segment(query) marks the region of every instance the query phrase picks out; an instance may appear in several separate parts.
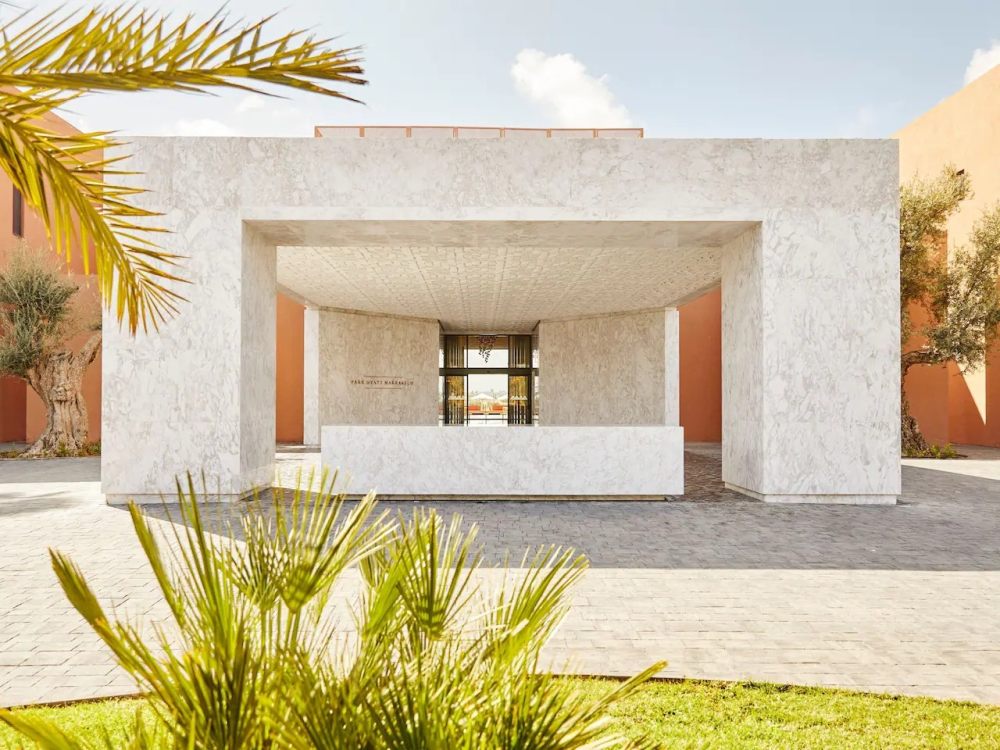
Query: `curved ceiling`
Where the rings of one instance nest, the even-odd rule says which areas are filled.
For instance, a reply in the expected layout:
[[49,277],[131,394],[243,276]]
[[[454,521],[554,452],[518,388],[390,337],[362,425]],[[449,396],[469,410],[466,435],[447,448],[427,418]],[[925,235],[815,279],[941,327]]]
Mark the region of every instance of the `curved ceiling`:
[[278,244],[278,286],[299,300],[315,306],[436,319],[448,330],[529,332],[538,321],[673,306],[693,298],[719,283],[721,246],[756,224],[741,222],[316,222],[260,228]]

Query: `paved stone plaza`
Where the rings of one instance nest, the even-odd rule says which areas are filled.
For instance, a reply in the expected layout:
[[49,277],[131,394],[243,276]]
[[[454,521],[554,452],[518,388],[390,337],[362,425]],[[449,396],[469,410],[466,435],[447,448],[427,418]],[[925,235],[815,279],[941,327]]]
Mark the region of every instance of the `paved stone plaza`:
[[[485,554],[494,561],[509,549],[518,560],[524,547],[551,543],[575,546],[590,557],[593,568],[577,593],[571,613],[549,649],[555,664],[583,674],[629,674],[660,658],[671,662],[665,675],[720,679],[754,679],[1000,702],[1000,451],[975,449],[965,461],[905,462],[901,505],[880,507],[764,505],[721,489],[717,446],[690,446],[686,457],[688,498],[659,503],[452,502],[446,506],[480,525]],[[98,591],[117,611],[148,620],[163,611],[124,509],[104,505],[99,490],[99,459],[63,459],[37,462],[0,461],[0,706],[130,693],[135,688],[64,600],[49,566],[47,547],[69,552]],[[286,485],[298,466],[315,463],[315,454],[282,453],[278,462]]]

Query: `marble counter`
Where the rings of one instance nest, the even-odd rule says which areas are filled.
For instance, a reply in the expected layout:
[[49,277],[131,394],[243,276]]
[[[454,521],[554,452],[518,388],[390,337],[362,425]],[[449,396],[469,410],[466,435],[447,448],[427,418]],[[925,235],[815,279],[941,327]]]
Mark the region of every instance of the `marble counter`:
[[348,492],[360,494],[372,489],[383,495],[520,497],[543,496],[572,497],[627,497],[683,494],[683,429],[676,426],[521,426],[498,427],[432,426],[324,426],[320,434],[323,466],[340,470]]

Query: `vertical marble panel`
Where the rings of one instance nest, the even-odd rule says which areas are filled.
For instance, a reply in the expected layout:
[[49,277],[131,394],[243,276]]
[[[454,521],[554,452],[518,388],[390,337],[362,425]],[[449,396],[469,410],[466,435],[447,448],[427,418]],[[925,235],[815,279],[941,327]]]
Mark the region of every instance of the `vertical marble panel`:
[[138,142],[128,168],[147,173],[125,178],[156,190],[139,197],[139,204],[164,213],[155,223],[172,231],[156,239],[167,250],[180,255],[180,273],[188,283],[175,285],[182,297],[176,315],[152,329],[131,335],[117,324],[111,311],[104,314],[105,341],[102,386],[102,488],[109,502],[156,502],[175,493],[175,479],[190,471],[198,482],[203,474],[212,500],[237,498],[260,486],[270,484],[273,474],[274,418],[274,344],[275,250],[261,237],[244,234],[244,225],[226,190],[211,191],[215,180],[226,182],[233,145],[226,142],[200,144],[195,150],[205,158],[204,164],[227,164],[217,172],[197,172],[197,180],[182,177],[197,168],[189,151],[175,149],[173,139],[152,139]]
[[244,227],[242,237],[240,315],[240,471],[242,488],[247,489],[270,485],[274,477],[275,439],[276,418],[275,411],[276,366],[275,357],[276,325],[276,247],[249,227]]
[[303,328],[304,340],[303,395],[303,417],[304,421],[303,440],[306,445],[318,445],[320,440],[319,389],[320,378],[319,341],[320,310],[314,307],[307,307],[304,312]]
[[664,400],[664,425],[680,425],[679,338],[679,313],[677,309],[671,308],[665,311],[664,330],[664,387],[665,391]]
[[440,329],[436,321],[325,310],[319,310],[319,369],[318,406],[320,426],[331,425],[436,425],[438,420],[438,394]]
[[729,486],[770,502],[820,502],[893,503],[900,492],[898,412],[898,265],[869,248],[885,246],[898,233],[893,221],[863,215],[813,212],[775,212],[757,229],[746,232],[723,250],[723,479]]
[[241,232],[240,222],[229,213],[208,210],[171,216],[174,232],[168,240],[179,251],[183,247],[190,256],[185,262],[184,275],[191,283],[179,289],[187,301],[180,303],[178,314],[155,329],[131,335],[119,327],[112,313],[105,310],[102,415],[102,487],[110,502],[123,502],[132,497],[141,501],[159,501],[159,493],[174,494],[174,477],[204,472],[212,490],[226,496],[242,492],[240,448],[241,344],[242,316],[240,301],[242,289]]
[[[634,313],[556,321],[540,321],[539,326],[539,376],[544,400],[543,425],[663,425],[670,408],[666,405],[668,387],[665,373],[668,354],[667,311],[658,310]],[[675,369],[677,353],[675,342],[673,352]],[[673,324],[676,342],[676,319]]]
[[763,302],[761,229],[759,227],[745,232],[722,249],[722,471],[724,481],[735,487],[746,488],[759,488],[763,486],[764,464],[763,432],[765,428],[763,416],[763,385],[765,377],[762,354],[763,340],[761,323]]
[[762,490],[771,500],[810,501],[893,502],[900,492],[899,441],[899,318],[898,255],[871,251],[899,240],[895,217],[881,212],[859,211],[845,215],[834,211],[780,211],[764,222],[763,249],[762,367],[767,376],[763,383],[765,410],[764,454],[769,457]]

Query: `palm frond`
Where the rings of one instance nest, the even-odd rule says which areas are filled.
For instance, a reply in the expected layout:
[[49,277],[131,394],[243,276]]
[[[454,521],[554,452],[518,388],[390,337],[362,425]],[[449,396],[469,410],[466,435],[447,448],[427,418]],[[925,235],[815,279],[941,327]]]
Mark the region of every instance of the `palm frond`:
[[180,281],[170,269],[178,258],[157,248],[143,236],[158,230],[146,221],[157,214],[135,206],[129,200],[141,190],[114,184],[110,179],[125,174],[114,166],[119,158],[104,158],[105,150],[120,144],[103,133],[57,134],[47,126],[44,117],[72,98],[65,95],[39,92],[31,96],[2,92],[0,96],[0,165],[27,202],[39,213],[57,252],[69,258],[76,246],[83,252],[84,271],[90,273],[89,247],[93,247],[100,289],[106,301],[117,287],[117,318],[127,317],[133,332],[139,324],[156,324],[174,312],[181,295],[167,286],[166,281]]
[[[474,549],[475,528],[464,528],[458,516],[447,522],[434,510],[420,510],[392,525],[376,512],[372,495],[350,506],[324,474],[319,485],[297,490],[288,503],[280,496],[270,508],[255,500],[241,516],[238,529],[223,525],[222,536],[202,505],[192,477],[178,484],[179,515],[164,539],[135,505],[130,508],[139,542],[167,599],[172,618],[155,627],[153,639],[125,621],[110,620],[79,569],[65,556],[52,552],[53,566],[68,598],[149,697],[160,739],[135,738],[132,748],[149,747],[153,741],[172,747],[328,749],[445,747],[461,750],[495,747],[513,750],[565,750],[634,747],[608,730],[608,709],[664,666],[660,663],[594,699],[571,683],[539,668],[541,651],[568,609],[570,591],[586,570],[585,560],[570,550],[548,547],[526,557],[513,582],[506,578],[497,594],[480,587],[480,557]],[[362,596],[343,601],[354,617],[355,631],[338,630],[323,613],[333,601],[334,589],[356,564],[362,580]],[[43,723],[21,721],[2,711],[0,717],[46,747],[83,750],[74,739]]]
[[59,9],[37,17],[28,12],[0,25],[0,166],[42,220],[57,252],[69,258],[76,247],[83,253],[85,273],[90,273],[90,251],[92,247],[100,291],[107,306],[116,298],[115,314],[120,324],[125,319],[131,332],[152,327],[173,316],[184,298],[177,286],[183,279],[178,267],[181,256],[160,250],[153,238],[164,230],[154,222],[160,214],[137,206],[133,200],[145,190],[122,184],[119,162],[128,156],[106,157],[107,150],[128,145],[106,132],[59,134],[47,120],[54,112],[89,92],[159,90],[198,92],[227,88],[272,95],[265,87],[289,88],[355,101],[334,85],[365,85],[358,47],[336,48],[330,39],[316,39],[302,31],[271,34],[273,15],[254,23],[232,22],[222,10],[200,23],[190,15],[175,22],[168,15],[122,5],[113,8],[66,12]]
[[35,19],[29,11],[0,25],[0,87],[75,91],[133,91],[165,88],[193,93],[223,87],[266,93],[261,84],[292,88],[357,101],[327,84],[364,84],[359,47],[335,48],[332,38],[315,38],[302,29],[271,35],[273,15],[255,22],[232,21],[222,9],[200,23],[191,14],[173,22],[169,15],[122,4],[114,8],[73,11],[54,10]]

